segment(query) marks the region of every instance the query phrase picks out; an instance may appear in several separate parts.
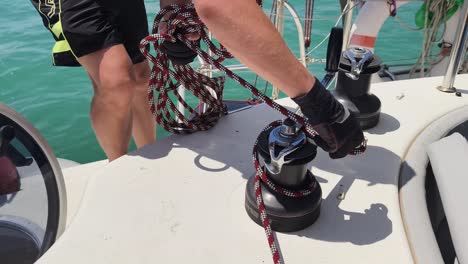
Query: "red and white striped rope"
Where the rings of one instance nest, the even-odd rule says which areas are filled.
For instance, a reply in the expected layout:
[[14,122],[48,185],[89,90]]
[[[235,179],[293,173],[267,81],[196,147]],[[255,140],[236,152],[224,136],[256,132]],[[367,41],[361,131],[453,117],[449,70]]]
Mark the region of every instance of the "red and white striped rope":
[[[201,57],[207,63],[217,68],[229,77],[247,89],[254,95],[271,107],[301,125],[305,133],[311,138],[318,136],[318,134],[310,123],[303,117],[288,110],[260,92],[255,87],[223,65],[222,60],[232,57],[223,46],[217,47],[209,38],[205,26],[197,15],[194,6],[190,4],[181,6],[175,5],[162,9],[155,18],[152,34],[141,41],[140,50],[154,65],[152,71],[148,92],[148,98],[151,110],[155,116],[157,122],[170,132],[175,133],[190,133],[201,130],[206,130],[214,126],[224,112],[226,107],[222,104],[222,93],[224,81],[224,77],[210,78],[196,72],[188,65],[182,65],[172,64],[173,70],[171,70],[169,60],[165,54],[158,51],[163,41],[176,41],[176,38],[184,43]],[[255,188],[257,205],[275,264],[283,263],[281,255],[272,230],[262,198],[260,181],[278,193],[291,197],[302,197],[308,195],[316,189],[316,182],[302,190],[296,191],[288,190],[278,186],[269,180],[258,159],[258,138],[253,147],[253,160],[256,172],[255,181]],[[169,92],[173,92],[186,108],[193,112],[192,108],[182,101],[177,92],[177,84],[181,84],[201,100],[209,105],[208,111],[193,122],[188,121],[169,98]],[[184,35],[188,33],[198,33],[207,47],[217,58],[211,57],[194,42],[187,39]],[[158,33],[161,20],[166,14],[170,14],[167,24],[168,32],[163,34]],[[364,141],[360,148],[353,151],[353,155],[359,154],[365,151],[366,145]],[[147,47],[150,43],[158,54],[155,56],[151,55]],[[266,127],[264,131],[276,126],[280,125],[281,121],[275,121]],[[212,96],[205,86],[211,87],[216,94],[216,98]],[[184,122],[179,123],[171,117],[170,110],[174,113],[178,119]],[[158,103],[154,103],[154,91],[159,93]]]

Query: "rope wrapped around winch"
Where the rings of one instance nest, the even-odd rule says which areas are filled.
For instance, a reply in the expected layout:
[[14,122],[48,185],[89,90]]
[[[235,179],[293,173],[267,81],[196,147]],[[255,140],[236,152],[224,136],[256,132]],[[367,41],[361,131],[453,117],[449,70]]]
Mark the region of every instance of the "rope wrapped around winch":
[[[214,66],[241,85],[246,88],[255,96],[277,111],[301,125],[304,132],[312,139],[319,135],[305,118],[292,112],[270,99],[245,80],[231,71],[221,64],[224,59],[232,57],[222,46],[218,49],[208,37],[207,30],[197,14],[193,4],[187,5],[171,5],[161,10],[157,15],[154,22],[152,34],[141,41],[140,50],[154,65],[149,83],[148,96],[149,104],[157,122],[170,132],[177,133],[189,133],[199,130],[206,130],[213,126],[225,111],[224,106],[221,101],[224,79],[223,77],[211,78],[196,72],[188,65],[182,65],[172,64],[173,71],[170,67],[169,59],[159,49],[163,41],[181,41],[194,51],[207,63]],[[317,187],[313,185],[301,191],[292,191],[279,187],[269,180],[258,159],[258,138],[253,149],[253,159],[256,172],[255,181],[255,188],[258,208],[268,240],[275,264],[284,263],[278,249],[262,199],[260,181],[262,181],[271,188],[284,195],[292,197],[300,197],[308,195]],[[201,100],[209,105],[207,112],[203,113],[192,123],[184,118],[183,114],[179,112],[173,102],[169,101],[169,92],[174,92],[177,98],[181,99],[177,92],[177,84],[181,84]],[[187,39],[184,35],[188,33],[198,33],[205,44],[218,58],[211,57],[194,42]],[[168,32],[163,34],[158,33],[161,21],[165,15],[169,15],[167,22]],[[356,149],[350,154],[355,155],[364,152],[367,146],[364,141],[360,148]],[[167,107],[169,107],[183,123],[179,123],[171,117]],[[152,44],[157,54],[156,56],[150,55],[147,44]],[[278,126],[281,121],[275,121],[266,127],[265,131],[273,126]],[[211,95],[205,86],[211,87],[216,93],[216,98]],[[154,91],[159,93],[158,102],[154,103]],[[184,106],[193,112],[193,109],[183,102]]]

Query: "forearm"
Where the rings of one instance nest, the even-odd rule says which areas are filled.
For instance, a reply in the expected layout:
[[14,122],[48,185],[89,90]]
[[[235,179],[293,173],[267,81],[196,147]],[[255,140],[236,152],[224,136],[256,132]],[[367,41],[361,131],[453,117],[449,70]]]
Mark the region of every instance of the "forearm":
[[313,85],[315,80],[309,72],[292,53],[278,32],[263,11],[254,0],[194,0],[197,11],[204,22],[216,38],[238,59],[252,70],[270,82],[291,97],[295,97],[307,93]]
[[192,3],[192,0],[160,0],[160,7],[163,8],[169,5],[174,4],[187,4]]

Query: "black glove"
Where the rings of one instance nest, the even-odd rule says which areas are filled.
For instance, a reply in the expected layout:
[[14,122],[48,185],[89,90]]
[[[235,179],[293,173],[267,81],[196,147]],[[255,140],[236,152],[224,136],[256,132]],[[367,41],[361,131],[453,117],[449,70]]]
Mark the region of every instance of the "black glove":
[[[160,48],[160,51],[166,54],[167,56],[173,63],[178,64],[188,64],[194,61],[194,60],[197,56],[197,53],[193,51],[185,44],[178,39],[177,40],[176,42],[167,41],[163,41],[163,42]],[[194,42],[198,46],[199,46],[200,40]]]
[[364,139],[363,131],[353,113],[350,112],[339,102],[335,98],[317,79],[315,85],[308,94],[300,97],[292,98],[299,106],[302,112],[308,119],[313,126],[315,130],[319,133],[319,137],[313,138],[318,146],[327,151],[332,159],[337,159],[345,157],[355,149],[360,146]]

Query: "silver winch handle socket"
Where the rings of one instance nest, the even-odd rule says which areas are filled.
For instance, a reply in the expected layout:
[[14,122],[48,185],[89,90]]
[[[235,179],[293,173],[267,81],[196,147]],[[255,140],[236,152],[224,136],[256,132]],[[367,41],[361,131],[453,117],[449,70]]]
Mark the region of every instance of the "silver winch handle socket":
[[[368,49],[356,47],[355,47],[347,49],[344,53],[344,57],[350,61],[351,63],[351,68],[350,72],[347,72],[346,75],[350,78],[354,80],[358,80],[361,73],[364,67],[365,63],[371,61],[373,58],[373,53]],[[359,61],[356,60],[359,59]]]
[[[275,174],[279,174],[283,166],[289,163],[293,161],[291,160],[286,161],[285,158],[290,154],[299,149],[302,145],[306,143],[306,137],[304,133],[300,131],[296,123],[288,118],[283,121],[282,125],[273,129],[269,136],[269,144],[268,146],[271,159],[270,163],[265,164],[270,173]],[[282,149],[276,156],[277,148],[282,148]]]

